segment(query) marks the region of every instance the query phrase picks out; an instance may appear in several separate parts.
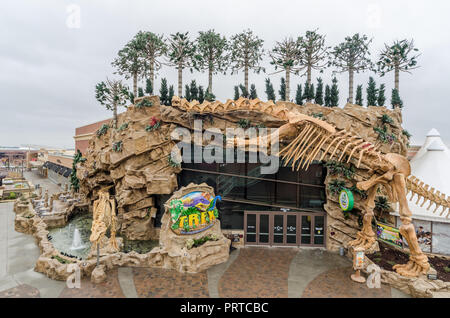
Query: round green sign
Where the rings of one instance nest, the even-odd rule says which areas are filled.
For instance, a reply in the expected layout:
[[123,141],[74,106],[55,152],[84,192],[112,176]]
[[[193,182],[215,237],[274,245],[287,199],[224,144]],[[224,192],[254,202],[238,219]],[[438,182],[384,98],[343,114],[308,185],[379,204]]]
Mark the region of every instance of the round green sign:
[[350,211],[353,209],[354,203],[354,199],[353,195],[351,191],[347,189],[342,189],[339,195],[339,204],[342,210],[345,211]]

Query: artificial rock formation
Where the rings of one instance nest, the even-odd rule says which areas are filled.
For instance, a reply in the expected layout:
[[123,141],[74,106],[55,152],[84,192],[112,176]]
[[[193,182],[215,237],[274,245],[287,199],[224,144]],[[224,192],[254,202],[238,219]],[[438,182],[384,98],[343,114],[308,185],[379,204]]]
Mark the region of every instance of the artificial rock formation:
[[[357,179],[353,180],[359,190],[367,190],[368,198],[362,201],[359,207],[363,213],[363,230],[358,232],[359,228],[355,223],[355,218],[346,219],[339,215],[336,202],[327,189],[328,199],[325,208],[329,215],[328,236],[328,249],[335,249],[339,246],[346,245],[356,237],[352,244],[370,248],[375,244],[375,236],[370,227],[373,214],[375,196],[379,185],[383,185],[392,202],[399,201],[404,226],[400,229],[409,242],[413,254],[409,264],[397,268],[403,275],[416,275],[426,272],[429,267],[426,257],[414,243],[416,239],[408,208],[405,202],[406,189],[420,194],[445,210],[449,205],[448,198],[422,187],[416,179],[407,179],[409,163],[405,159],[407,138],[402,132],[400,110],[389,111],[384,107],[364,107],[348,104],[343,108],[331,108],[310,104],[302,106],[287,102],[263,102],[258,99],[250,100],[243,98],[234,101],[229,99],[226,103],[189,101],[175,96],[172,100],[172,106],[161,106],[157,97],[143,97],[153,106],[143,107],[130,106],[119,118],[119,127],[127,123],[127,128],[115,131],[111,128],[91,140],[87,158],[78,171],[82,190],[91,201],[97,198],[100,187],[107,185],[114,185],[117,201],[122,234],[130,238],[141,238],[153,235],[154,230],[148,219],[156,212],[151,198],[156,194],[171,194],[177,187],[176,174],[181,170],[170,162],[169,153],[174,144],[170,133],[179,126],[194,130],[194,119],[203,119],[203,129],[214,127],[221,130],[238,127],[243,119],[254,124],[277,129],[282,145],[280,154],[286,163],[292,161],[294,169],[306,169],[313,160],[335,161],[355,166]],[[259,140],[246,140],[247,146]],[[141,208],[141,201],[147,202],[146,209]],[[152,118],[151,125],[145,125]],[[155,118],[159,124],[155,126]]]
[[[227,261],[229,256],[230,240],[223,236],[220,226],[220,221],[216,220],[212,227],[194,234],[177,234],[170,228],[173,223],[169,209],[169,203],[173,200],[178,199],[191,192],[198,191],[214,195],[214,189],[206,184],[195,185],[191,183],[175,192],[167,202],[165,206],[165,213],[162,219],[162,224],[160,234],[160,246],[151,251],[163,255],[165,263],[164,267],[169,268],[174,268],[181,272],[200,272],[214,265],[222,263]],[[210,240],[197,247],[190,247],[188,244],[205,237],[213,237],[215,240]]]

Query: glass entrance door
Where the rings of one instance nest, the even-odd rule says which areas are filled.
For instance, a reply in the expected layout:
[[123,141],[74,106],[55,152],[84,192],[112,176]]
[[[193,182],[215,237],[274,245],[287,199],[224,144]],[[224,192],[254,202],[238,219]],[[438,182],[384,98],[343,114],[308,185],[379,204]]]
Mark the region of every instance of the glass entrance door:
[[245,244],[252,245],[262,245],[279,246],[283,245],[294,246],[325,246],[325,231],[326,227],[324,214],[304,212],[252,211],[245,211],[244,216]]
[[281,214],[274,214],[273,217],[273,234],[272,241],[273,245],[284,245],[285,243],[285,215]]

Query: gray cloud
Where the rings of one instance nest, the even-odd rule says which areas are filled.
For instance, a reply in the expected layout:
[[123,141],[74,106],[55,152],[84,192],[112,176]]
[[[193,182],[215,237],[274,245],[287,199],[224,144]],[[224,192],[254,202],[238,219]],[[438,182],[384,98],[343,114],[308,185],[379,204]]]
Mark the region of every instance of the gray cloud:
[[[404,127],[413,134],[412,143],[421,143],[427,131],[433,127],[437,128],[446,142],[450,141],[449,112],[446,107],[450,67],[447,53],[450,48],[450,39],[446,33],[450,28],[447,15],[450,8],[449,1],[370,1],[350,1],[342,2],[321,0],[312,2],[280,0],[275,2],[266,0],[252,1],[105,1],[22,1],[0,3],[0,80],[1,106],[0,145],[38,144],[73,147],[73,135],[76,127],[109,117],[111,113],[100,106],[94,98],[94,85],[114,72],[110,64],[119,49],[139,30],[148,30],[166,35],[179,31],[188,31],[195,37],[198,31],[212,28],[228,37],[249,27],[264,40],[266,51],[285,36],[297,36],[308,30],[319,28],[319,32],[326,34],[328,45],[336,45],[346,36],[358,32],[373,36],[372,57],[376,58],[384,42],[413,37],[422,54],[419,59],[420,68],[412,74],[401,74],[400,88],[405,107],[403,113]],[[244,81],[242,73],[235,75],[218,75],[213,78],[213,90],[219,100],[233,97],[233,86]],[[67,6],[72,3],[79,4],[81,11],[81,29],[67,28]],[[163,67],[158,76],[156,89],[159,89],[159,79],[164,76],[176,87],[176,69]],[[264,79],[268,74],[250,74],[250,83],[255,83],[260,96],[264,98]],[[195,79],[204,87],[207,83],[207,74],[184,71],[184,81]],[[347,74],[339,74],[341,105],[344,105],[348,89]],[[386,83],[388,98],[393,85],[393,73],[381,78],[375,76],[377,84]],[[355,76],[355,84],[366,84],[371,73],[362,73]],[[313,78],[321,76],[327,84],[331,81],[331,69],[321,74],[313,74]],[[295,93],[295,86],[306,78],[294,76],[292,80],[291,98]],[[278,91],[281,74],[270,76]],[[264,63],[269,73],[273,71],[266,56]]]

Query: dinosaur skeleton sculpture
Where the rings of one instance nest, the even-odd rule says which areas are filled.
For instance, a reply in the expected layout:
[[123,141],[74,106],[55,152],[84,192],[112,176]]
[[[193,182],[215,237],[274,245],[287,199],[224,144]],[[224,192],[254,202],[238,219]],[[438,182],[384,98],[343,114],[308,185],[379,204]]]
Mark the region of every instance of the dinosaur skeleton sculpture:
[[[434,212],[442,206],[441,216],[446,213],[448,218],[450,214],[450,198],[412,176],[409,161],[403,156],[393,153],[382,154],[376,146],[351,132],[337,128],[322,120],[305,115],[280,103],[275,104],[271,101],[264,103],[257,99],[249,100],[242,97],[235,101],[229,100],[224,104],[217,101],[212,103],[206,101],[201,104],[197,101],[189,102],[174,95],[172,105],[191,112],[204,113],[222,113],[242,110],[262,112],[269,114],[287,123],[277,129],[280,140],[290,140],[289,144],[280,151],[278,155],[284,160],[284,165],[291,163],[292,170],[307,169],[314,160],[333,160],[344,163],[352,163],[358,168],[362,165],[370,169],[372,176],[369,180],[357,182],[358,189],[367,191],[367,197],[363,203],[365,207],[363,214],[363,226],[356,239],[348,244],[366,249],[370,248],[377,240],[371,224],[374,215],[375,199],[378,187],[382,185],[388,189],[391,202],[399,202],[399,212],[402,223],[399,230],[402,235],[406,240],[410,249],[410,257],[407,264],[395,265],[394,268],[400,275],[413,277],[427,273],[430,267],[427,256],[422,252],[419,246],[407,201],[407,193],[412,192],[412,198],[417,194],[417,203],[424,197],[421,207],[429,200],[429,209],[434,203],[435,207]],[[246,147],[251,144],[258,145],[262,137],[258,137],[245,142]],[[265,143],[272,139],[267,138]]]
[[111,235],[110,240],[110,244],[115,250],[119,250],[117,244],[115,237],[116,233],[116,214],[115,216],[116,204],[114,198],[110,198],[108,190],[111,187],[107,187],[99,190],[99,198],[93,202],[93,221],[91,229],[90,241],[91,241],[93,248],[100,246],[102,239],[105,235],[108,228],[110,228]]

